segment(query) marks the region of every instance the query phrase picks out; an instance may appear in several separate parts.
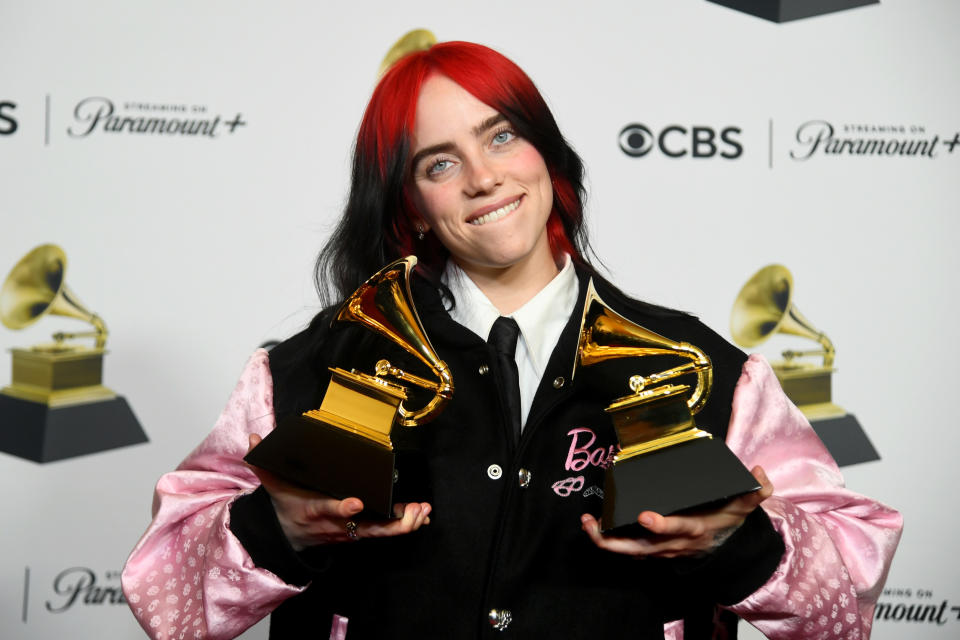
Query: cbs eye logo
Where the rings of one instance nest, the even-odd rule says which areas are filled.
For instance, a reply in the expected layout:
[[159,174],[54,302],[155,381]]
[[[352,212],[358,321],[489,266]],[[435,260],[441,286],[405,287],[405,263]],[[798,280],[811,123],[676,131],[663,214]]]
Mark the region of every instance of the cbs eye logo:
[[644,157],[656,148],[664,155],[671,158],[681,158],[688,155],[694,158],[712,158],[718,155],[726,159],[735,159],[743,154],[743,146],[736,138],[742,131],[737,127],[725,127],[718,133],[714,128],[707,126],[695,126],[688,128],[678,125],[669,125],[656,134],[643,124],[633,123],[624,127],[619,133],[618,140],[621,150],[627,155],[635,158]]

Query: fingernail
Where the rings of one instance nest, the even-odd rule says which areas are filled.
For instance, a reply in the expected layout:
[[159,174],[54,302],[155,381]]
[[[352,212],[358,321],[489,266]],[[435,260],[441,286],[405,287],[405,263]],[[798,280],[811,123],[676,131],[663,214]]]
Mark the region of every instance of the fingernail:
[[653,525],[654,521],[653,517],[645,514],[640,517],[639,520],[640,524],[646,527]]

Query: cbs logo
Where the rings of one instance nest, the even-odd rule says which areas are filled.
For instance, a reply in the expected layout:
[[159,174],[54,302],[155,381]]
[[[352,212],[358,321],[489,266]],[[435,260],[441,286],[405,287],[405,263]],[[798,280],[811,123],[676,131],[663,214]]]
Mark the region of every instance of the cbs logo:
[[13,117],[12,113],[16,108],[16,103],[5,101],[0,101],[0,135],[10,135],[17,131],[18,125],[17,120]]
[[671,158],[680,158],[689,155],[694,158],[711,158],[717,156],[727,159],[735,159],[742,155],[743,147],[737,138],[742,130],[738,127],[725,127],[718,133],[714,128],[707,126],[695,126],[688,128],[678,125],[669,125],[656,134],[643,124],[633,123],[626,126],[620,131],[618,139],[621,150],[630,157],[644,157],[656,147],[663,154]]

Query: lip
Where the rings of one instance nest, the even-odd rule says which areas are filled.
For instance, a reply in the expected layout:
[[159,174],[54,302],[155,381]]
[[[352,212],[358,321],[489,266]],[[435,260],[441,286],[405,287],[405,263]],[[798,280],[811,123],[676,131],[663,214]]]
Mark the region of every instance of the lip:
[[476,210],[464,221],[471,225],[475,219],[476,220],[503,207],[519,201],[518,207],[522,205],[522,201],[525,196],[523,194],[516,196],[510,196],[499,201]]

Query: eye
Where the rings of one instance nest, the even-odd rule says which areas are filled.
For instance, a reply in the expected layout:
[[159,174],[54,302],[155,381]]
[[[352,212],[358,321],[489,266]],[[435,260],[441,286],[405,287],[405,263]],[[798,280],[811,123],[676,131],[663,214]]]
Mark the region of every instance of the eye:
[[508,143],[516,138],[516,134],[509,128],[503,128],[494,133],[491,139],[492,145],[502,145]]
[[426,174],[429,176],[436,176],[441,174],[451,167],[453,164],[452,160],[443,158],[439,158],[430,163],[426,167]]

